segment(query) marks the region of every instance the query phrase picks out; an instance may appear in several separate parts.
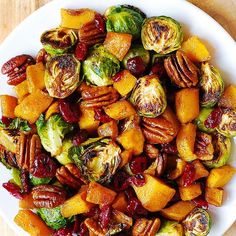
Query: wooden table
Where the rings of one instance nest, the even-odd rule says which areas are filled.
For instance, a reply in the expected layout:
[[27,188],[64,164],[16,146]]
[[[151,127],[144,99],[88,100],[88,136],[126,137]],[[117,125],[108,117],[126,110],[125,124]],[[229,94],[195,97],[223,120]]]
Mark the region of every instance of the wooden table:
[[[18,24],[27,16],[35,10],[41,6],[52,0],[22,0],[24,1],[16,0],[0,0],[0,20],[1,24],[0,33],[0,44],[5,37],[9,34],[14,27]],[[227,1],[219,0],[188,0],[202,9],[218,21],[232,36],[236,41],[236,0],[225,0]],[[17,236],[2,219],[0,219],[0,235],[3,236]],[[224,236],[231,236],[236,235],[236,222],[227,232]]]

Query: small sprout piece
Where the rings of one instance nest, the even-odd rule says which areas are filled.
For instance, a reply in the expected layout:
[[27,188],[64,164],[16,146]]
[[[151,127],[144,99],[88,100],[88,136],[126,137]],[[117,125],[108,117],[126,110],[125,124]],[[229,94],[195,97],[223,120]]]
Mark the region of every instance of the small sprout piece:
[[220,188],[212,188],[206,187],[205,190],[205,198],[208,203],[215,206],[219,207],[221,206],[223,202],[223,198],[224,190]]
[[222,107],[229,108],[233,109],[236,108],[236,86],[231,84],[230,85],[226,87],[223,94],[220,99],[218,103],[218,106]]
[[184,232],[186,236],[204,236],[208,235],[209,232],[211,227],[211,218],[208,212],[205,210],[201,208],[195,208],[187,217],[182,223],[184,228]]
[[206,47],[200,39],[196,36],[193,36],[189,38],[184,42],[183,43],[181,47],[181,51],[182,49],[192,61],[201,62],[207,61],[211,59],[210,53],[209,52]]
[[202,62],[201,71],[201,77],[199,85],[200,87],[200,103],[202,107],[210,108],[214,106],[219,100],[224,90],[224,82],[221,76],[219,71],[214,67],[208,63],[207,62],[203,63]]
[[68,163],[73,163],[73,159],[72,161],[69,157],[69,153],[68,153],[70,148],[73,147],[73,143],[71,139],[66,139],[64,140],[63,140],[62,144],[62,148],[60,154],[55,156],[55,157],[60,164],[65,165],[70,164]]
[[136,108],[140,116],[149,117],[156,117],[162,114],[166,108],[167,104],[167,102],[165,92],[159,80],[156,75],[150,75],[142,77],[138,80],[135,86],[131,95],[130,100]]
[[159,54],[160,55],[165,55],[170,53],[180,48],[181,44],[183,40],[183,34],[181,26],[177,21],[172,18],[164,16],[158,16],[160,17],[155,17],[147,18],[144,22],[143,26],[142,27],[141,37],[143,45],[146,50],[153,50]]
[[126,33],[130,34],[135,38],[139,38],[141,30],[142,24],[145,18],[145,14],[139,10],[139,9],[132,6],[126,5],[122,5],[118,6],[113,6],[108,8],[105,13],[105,17],[107,18],[106,24],[106,28],[108,32],[113,32]]
[[154,235],[157,236],[184,236],[183,227],[181,224],[175,221],[165,221],[163,222],[162,222],[160,230]]
[[35,186],[43,184],[48,184],[51,180],[51,178],[46,178],[48,177],[44,178],[39,178],[32,175],[30,175],[30,180],[31,184]]
[[215,129],[209,128],[206,127],[204,122],[205,122],[213,110],[212,108],[202,108],[200,111],[199,115],[195,120],[195,122],[199,129],[204,132],[209,133],[213,133]]
[[76,44],[77,40],[77,36],[75,32],[73,30],[66,28],[55,28],[44,32],[41,36],[41,42],[43,45],[43,46],[47,53],[48,53],[51,55],[56,55],[65,53]]
[[108,32],[106,36],[106,38],[104,42],[104,47],[111,53],[115,56],[121,61],[122,61],[124,57],[127,53],[131,45],[132,35],[130,34],[120,33],[112,32]]
[[88,56],[82,65],[84,75],[86,80],[90,83],[99,86],[104,86],[112,84],[112,78],[120,69],[120,63],[118,59],[112,54],[102,45],[98,46],[95,46],[90,52]]
[[201,192],[201,187],[200,183],[195,183],[197,184],[193,184],[185,187],[179,187],[179,191],[181,199],[184,201],[192,200],[193,199],[199,196],[200,194],[201,196],[202,190]]
[[20,136],[20,132],[18,131],[8,129],[4,129],[0,128],[0,147],[2,146],[7,150],[13,153],[16,153],[17,151],[17,146],[19,142]]
[[45,82],[46,88],[49,93],[51,97],[62,98],[60,99],[67,97],[75,91],[78,86],[80,82],[80,63],[74,56],[67,54],[57,56],[53,57],[47,62],[45,74]]
[[7,95],[0,95],[0,108],[2,116],[9,118],[15,118],[15,113],[14,115],[15,106],[16,108],[18,101],[17,103],[17,98],[13,96]]

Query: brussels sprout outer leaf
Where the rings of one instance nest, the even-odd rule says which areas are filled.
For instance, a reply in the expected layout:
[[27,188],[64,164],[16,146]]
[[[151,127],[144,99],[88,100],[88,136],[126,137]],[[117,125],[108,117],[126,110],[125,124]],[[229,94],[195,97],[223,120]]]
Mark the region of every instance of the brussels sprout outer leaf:
[[163,221],[160,230],[154,235],[157,236],[182,236],[184,235],[183,230],[183,226],[179,223],[175,221]]
[[214,110],[211,108],[202,108],[200,111],[199,115],[195,120],[195,122],[199,129],[204,132],[208,133],[212,133],[216,130],[215,129],[209,128],[206,127],[204,123],[205,121],[211,113]]
[[48,184],[51,180],[51,178],[39,178],[32,175],[30,175],[30,182],[33,183],[31,184],[35,186],[43,184]]
[[62,146],[62,150],[60,154],[54,157],[58,160],[58,161],[60,164],[65,165],[71,163],[73,163],[73,161],[69,156],[69,151],[72,146],[73,148],[73,143],[71,139],[65,139],[67,140],[63,140]]

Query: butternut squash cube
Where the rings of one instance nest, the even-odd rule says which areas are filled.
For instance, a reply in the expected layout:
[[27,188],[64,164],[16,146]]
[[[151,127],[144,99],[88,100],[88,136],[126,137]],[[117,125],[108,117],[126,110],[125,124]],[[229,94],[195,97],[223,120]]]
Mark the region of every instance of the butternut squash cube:
[[177,163],[176,168],[169,173],[168,176],[169,179],[173,180],[178,178],[183,174],[186,163],[185,161],[181,159],[177,159]]
[[132,36],[131,34],[123,33],[111,32],[107,32],[106,37],[104,43],[104,47],[111,53],[115,56],[116,56],[121,62],[129,50],[130,46],[131,46]]
[[18,101],[16,97],[8,95],[0,95],[1,108],[2,116],[4,116],[8,118],[15,118],[15,116],[14,112],[15,108],[17,105]]
[[110,138],[115,139],[118,135],[118,127],[116,121],[112,120],[112,121],[105,123],[98,127],[97,131],[99,136],[104,137],[112,137]]
[[198,184],[193,184],[189,186],[183,187],[179,187],[179,191],[181,199],[184,201],[192,200],[193,199],[199,196],[200,194],[201,196],[202,190],[201,192],[201,187],[200,183],[196,183]]
[[138,199],[139,199],[142,204],[144,208],[152,212],[160,211],[160,210],[164,208],[167,204],[173,197],[176,191],[157,178],[154,177],[150,175],[144,174],[146,182],[144,186],[138,187],[134,185],[131,187],[133,187]]
[[195,208],[195,204],[193,202],[189,201],[180,201],[176,203],[167,208],[163,209],[160,211],[161,215],[170,220],[181,221],[186,218],[187,215]]
[[229,165],[227,165],[217,168],[211,170],[209,175],[206,181],[207,188],[208,187],[213,188],[218,188],[223,187],[231,180],[234,175],[236,171],[235,168]]
[[136,112],[134,108],[131,104],[131,103],[125,100],[120,100],[122,101],[118,101],[109,105],[104,108],[105,113],[110,117],[116,120],[121,120],[129,117],[136,114]]
[[125,150],[120,154],[121,160],[121,161],[119,165],[119,168],[121,168],[127,164],[132,158],[133,152],[132,150]]
[[117,141],[122,145],[124,149],[132,151],[133,155],[138,155],[142,153],[143,152],[144,144],[145,140],[141,129],[138,125],[137,127],[131,128],[125,131],[118,136]]
[[47,110],[45,114],[45,119],[48,120],[53,114],[58,113],[59,113],[59,103],[60,102],[56,101],[52,103]]
[[131,92],[135,85],[137,80],[135,76],[134,76],[127,70],[123,70],[120,75],[119,79],[118,80],[113,82],[113,87],[119,92],[121,96],[125,96],[126,95],[130,92]]
[[187,55],[192,61],[201,62],[210,60],[211,57],[209,52],[206,47],[200,39],[196,36],[193,36],[189,38],[184,42],[183,43],[181,48]]
[[194,181],[199,179],[202,178],[207,177],[209,174],[209,172],[199,160],[195,160],[191,163],[193,163],[195,171],[194,177]]
[[88,187],[86,201],[96,204],[103,205],[107,205],[111,204],[114,200],[116,196],[116,192],[112,191],[112,190],[101,185],[95,182],[90,182]]
[[191,123],[187,123],[189,124],[182,125],[177,135],[176,141],[177,149],[179,153],[181,158],[186,161],[192,161],[195,159],[197,159],[197,157],[194,153],[194,146],[196,135],[196,125],[195,125]]
[[36,91],[32,93],[23,100],[20,104],[15,107],[15,111],[14,112],[16,117],[19,117],[28,121],[31,123],[35,123],[38,118],[39,118],[40,114],[47,110],[48,106],[49,107],[53,100],[53,98],[51,97],[46,93],[40,90],[36,90]]
[[113,208],[124,213],[127,211],[128,202],[124,192],[120,192],[115,199],[112,205]]
[[231,84],[232,85],[227,86],[225,90],[218,103],[218,106],[222,107],[231,108],[233,109],[236,108],[236,86],[235,86]]
[[30,93],[31,93],[38,89],[42,90],[45,88],[45,84],[44,79],[45,68],[42,62],[38,63],[37,64],[28,66],[26,70],[26,74],[28,83],[28,88]]
[[63,9],[62,7],[61,12],[61,27],[76,29],[79,29],[84,25],[88,23],[93,21],[95,18],[95,16],[96,12],[90,9]]
[[184,88],[186,89],[182,89],[176,93],[175,99],[175,103],[176,113],[178,118],[181,123],[186,123],[190,122],[199,116],[199,90],[196,88]]
[[223,201],[223,197],[224,191],[223,189],[215,188],[210,188],[206,187],[205,192],[205,198],[208,203],[215,206],[220,207],[222,205]]
[[28,94],[29,94],[28,82],[29,81],[25,80],[24,81],[14,87],[14,89],[18,98],[22,98]]
[[33,212],[29,210],[19,210],[19,211],[15,217],[14,220],[15,223],[24,230],[32,236],[42,236],[40,235],[47,236],[51,236],[53,232],[53,230],[48,227],[45,223],[38,215]]

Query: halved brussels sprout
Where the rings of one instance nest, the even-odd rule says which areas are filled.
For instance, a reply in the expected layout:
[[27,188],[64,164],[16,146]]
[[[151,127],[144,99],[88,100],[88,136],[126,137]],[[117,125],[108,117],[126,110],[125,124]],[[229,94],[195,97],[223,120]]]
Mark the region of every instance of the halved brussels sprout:
[[185,236],[204,236],[208,235],[209,232],[211,227],[211,217],[207,211],[201,208],[195,208],[186,218],[182,223],[184,230]]
[[202,107],[212,108],[219,100],[224,90],[224,82],[218,70],[207,62],[203,62],[201,68],[201,78],[199,83],[200,91],[200,103]]
[[119,6],[113,6],[108,8],[105,13],[105,17],[107,18],[106,24],[106,28],[108,32],[112,32],[127,33],[131,34],[134,38],[139,38],[143,21],[146,17],[144,13],[137,8],[127,5],[121,5]]
[[104,46],[100,45],[101,46],[95,46],[90,52],[87,58],[83,63],[82,66],[85,79],[90,83],[99,86],[104,86],[112,84],[112,79],[111,79],[120,69],[120,63],[118,59],[115,56],[108,52]]
[[68,52],[69,49],[73,46],[74,46],[78,39],[76,34],[73,30],[65,28],[55,28],[44,32],[41,36],[41,42],[43,45],[43,46],[47,53],[48,53],[51,55],[62,54]]
[[217,168],[222,166],[226,164],[228,161],[230,157],[231,151],[231,142],[230,138],[228,138],[218,133],[217,134],[213,136],[213,140],[214,152],[214,156],[212,160],[202,162],[205,163],[203,164],[210,168]]
[[122,61],[123,66],[127,69],[127,63],[129,59],[133,58],[138,56],[142,58],[144,65],[147,67],[150,61],[150,56],[149,51],[145,50],[142,45],[138,44],[133,45],[131,48],[130,48],[128,52]]
[[236,109],[223,109],[223,112],[222,116],[221,121],[217,127],[217,131],[223,135],[229,138],[234,137],[236,136]]
[[163,113],[166,108],[167,104],[166,95],[164,90],[157,76],[155,75],[150,75],[142,77],[141,77],[137,82],[135,86],[131,95],[130,100],[132,103],[136,108],[140,116],[149,117],[156,117]]
[[44,77],[46,88],[49,93],[51,97],[61,98],[61,99],[66,97],[73,93],[79,85],[80,81],[80,62],[73,56],[69,54],[65,54],[53,57],[47,62],[46,66],[45,77]]
[[183,226],[179,223],[175,221],[164,221],[161,226],[160,230],[154,235],[157,236],[183,236],[184,234],[183,230]]
[[206,127],[204,123],[207,119],[213,110],[213,108],[202,108],[200,111],[199,116],[195,119],[195,123],[196,123],[199,129],[200,130],[207,133],[212,133],[216,130],[215,129],[209,128]]
[[143,45],[146,50],[153,50],[159,54],[160,55],[165,55],[179,49],[183,40],[183,32],[181,26],[177,21],[170,17],[162,16],[158,16],[160,17],[155,17],[147,18],[144,22],[143,27],[142,25],[141,37]]
[[69,151],[69,156],[74,160],[76,164],[81,170],[84,176],[90,181],[94,181],[102,183],[110,181],[112,176],[114,175],[121,161],[120,155],[121,151],[120,147],[114,142],[111,139],[105,138],[101,139],[89,139],[79,147],[72,147]]

